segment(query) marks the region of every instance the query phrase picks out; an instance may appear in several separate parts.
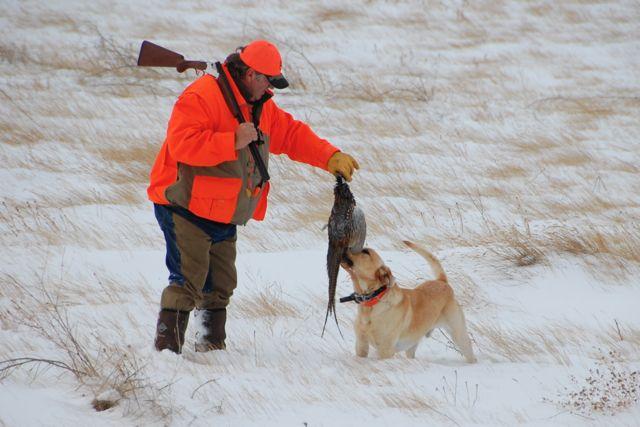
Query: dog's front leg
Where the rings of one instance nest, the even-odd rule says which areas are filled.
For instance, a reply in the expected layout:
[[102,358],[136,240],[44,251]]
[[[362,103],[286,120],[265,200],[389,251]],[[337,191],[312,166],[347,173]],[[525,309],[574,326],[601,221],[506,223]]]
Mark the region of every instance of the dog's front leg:
[[395,349],[393,344],[389,344],[385,343],[384,344],[378,347],[378,355],[380,359],[385,359],[393,357],[395,353]]
[[356,332],[356,355],[359,357],[367,357],[369,350],[369,342],[367,337],[365,333],[361,332]]

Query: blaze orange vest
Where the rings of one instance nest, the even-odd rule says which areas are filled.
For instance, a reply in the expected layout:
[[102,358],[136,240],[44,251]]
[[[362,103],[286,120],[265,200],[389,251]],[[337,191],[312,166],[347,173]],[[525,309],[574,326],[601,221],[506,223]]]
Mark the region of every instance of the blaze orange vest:
[[[248,147],[235,151],[235,133],[238,123],[227,106],[213,75],[206,74],[187,87],[177,100],[169,120],[166,138],[152,168],[147,193],[150,200],[159,204],[175,204],[183,207],[200,217],[219,222],[243,225],[250,219],[263,220],[266,212],[269,181],[260,187],[260,174],[254,163]],[[259,122],[259,128],[264,136],[265,143],[258,147],[267,167],[269,154],[287,154],[291,159],[327,170],[328,159],[338,150],[326,140],[320,138],[304,123],[295,119],[269,99],[264,103]],[[225,72],[245,119],[251,123],[251,107],[242,96],[225,67]]]

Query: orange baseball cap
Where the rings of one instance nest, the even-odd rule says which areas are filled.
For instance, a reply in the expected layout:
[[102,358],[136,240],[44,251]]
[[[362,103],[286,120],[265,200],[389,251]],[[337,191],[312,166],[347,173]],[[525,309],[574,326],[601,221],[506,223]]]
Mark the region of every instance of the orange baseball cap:
[[248,66],[258,72],[267,76],[270,84],[276,88],[281,89],[288,87],[289,83],[282,74],[282,60],[279,52],[275,45],[265,40],[255,40],[248,44],[240,53],[240,59]]

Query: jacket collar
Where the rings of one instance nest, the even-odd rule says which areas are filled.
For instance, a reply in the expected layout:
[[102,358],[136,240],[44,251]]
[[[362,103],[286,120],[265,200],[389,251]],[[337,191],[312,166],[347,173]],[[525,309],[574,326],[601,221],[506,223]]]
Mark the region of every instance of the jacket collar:
[[243,95],[235,81],[229,72],[227,66],[224,64],[222,64],[223,71],[225,72],[228,81],[234,96],[240,108],[246,108],[251,105],[261,104],[265,102],[273,96],[273,91],[267,90],[263,96],[259,100],[252,102],[247,101]]

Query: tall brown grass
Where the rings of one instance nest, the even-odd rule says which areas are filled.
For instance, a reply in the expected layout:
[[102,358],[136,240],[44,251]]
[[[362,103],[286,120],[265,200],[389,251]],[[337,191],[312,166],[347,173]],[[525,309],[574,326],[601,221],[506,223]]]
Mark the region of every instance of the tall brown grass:
[[[158,387],[150,378],[143,361],[133,352],[114,343],[103,341],[98,328],[91,337],[80,333],[69,315],[66,302],[61,293],[52,293],[44,282],[37,289],[26,285],[11,277],[5,277],[22,297],[15,302],[12,321],[22,325],[33,331],[56,348],[60,358],[56,359],[30,356],[20,357],[6,356],[7,350],[2,351],[0,363],[0,381],[11,375],[16,369],[36,368],[32,371],[36,377],[49,368],[56,368],[71,374],[82,388],[94,396],[91,404],[96,411],[106,410],[119,405],[124,415],[144,415],[161,418],[173,416],[171,405],[166,405],[163,387]],[[13,350],[7,354],[14,354],[19,351]]]

